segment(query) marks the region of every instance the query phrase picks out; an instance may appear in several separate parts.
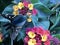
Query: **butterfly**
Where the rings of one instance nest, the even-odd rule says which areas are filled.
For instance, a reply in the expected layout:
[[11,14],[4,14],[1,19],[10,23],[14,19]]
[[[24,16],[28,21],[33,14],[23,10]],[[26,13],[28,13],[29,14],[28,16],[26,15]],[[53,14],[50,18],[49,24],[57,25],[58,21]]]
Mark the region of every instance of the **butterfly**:
[[2,26],[7,27],[6,30],[10,30],[8,29],[15,30],[16,28],[17,27],[21,27],[25,24],[26,20],[26,17],[22,15],[18,15],[16,16],[9,14],[0,14],[0,16],[1,16],[9,20],[11,22],[8,22]]

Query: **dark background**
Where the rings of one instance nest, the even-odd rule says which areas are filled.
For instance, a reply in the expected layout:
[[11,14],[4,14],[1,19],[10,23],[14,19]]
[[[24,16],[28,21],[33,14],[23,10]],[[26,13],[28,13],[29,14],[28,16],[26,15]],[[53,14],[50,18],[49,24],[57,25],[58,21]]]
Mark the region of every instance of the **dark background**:
[[11,4],[12,0],[0,0],[0,13],[2,13],[2,12],[5,8],[7,6],[10,4]]

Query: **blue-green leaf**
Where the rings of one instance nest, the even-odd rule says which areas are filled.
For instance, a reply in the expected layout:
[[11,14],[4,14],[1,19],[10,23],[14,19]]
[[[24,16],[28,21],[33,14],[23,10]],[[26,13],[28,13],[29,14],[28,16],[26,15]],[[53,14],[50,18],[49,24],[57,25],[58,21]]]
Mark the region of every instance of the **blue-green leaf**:
[[19,34],[17,38],[17,40],[18,42],[21,38],[23,40],[25,36],[25,30],[20,30]]
[[11,2],[13,2],[13,3],[17,4],[22,0],[15,0]]
[[51,0],[49,1],[55,4],[60,3],[60,0]]
[[0,16],[0,22],[9,22],[9,20],[4,18],[5,17]]
[[55,27],[51,30],[49,31],[53,34],[60,34],[60,27]]
[[51,0],[40,0],[40,2],[42,2],[44,4],[49,4],[47,3]]
[[56,38],[60,39],[60,34],[55,34],[54,37],[58,37]]
[[[60,24],[58,24],[60,22],[60,16],[57,17],[55,17],[56,18],[52,17],[50,20],[52,21],[53,25],[51,26],[50,30],[52,30],[55,27]],[[54,18],[54,19],[53,19]]]
[[35,26],[40,27],[41,26],[45,29],[47,30],[49,28],[50,24],[51,23],[47,20],[43,20],[39,21],[38,20],[37,16],[32,16],[32,21],[34,25]]
[[13,4],[8,5],[3,11],[2,14],[12,14],[13,10]]
[[49,17],[50,15],[47,14],[40,10],[39,9],[37,16],[39,17],[37,18],[40,18],[44,19]]
[[51,10],[43,4],[40,2],[35,4],[34,3],[34,7],[40,11],[40,10],[49,15],[51,14]]
[[39,2],[39,0],[33,0],[35,1],[31,0],[30,0],[32,4],[33,3],[34,4]]

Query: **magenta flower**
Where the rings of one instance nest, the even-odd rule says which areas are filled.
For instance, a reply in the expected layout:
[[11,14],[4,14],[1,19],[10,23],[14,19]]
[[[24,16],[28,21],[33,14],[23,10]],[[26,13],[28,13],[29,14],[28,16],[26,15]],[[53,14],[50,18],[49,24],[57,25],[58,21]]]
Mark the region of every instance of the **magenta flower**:
[[23,2],[24,6],[27,7],[28,7],[29,2],[28,4],[28,2]]
[[53,36],[52,41],[53,45],[60,45],[60,40],[58,38],[54,37]]
[[29,39],[29,37],[27,35],[24,39],[25,43],[27,43]]
[[[13,6],[13,10],[15,11],[13,11],[14,13],[12,14],[17,15],[21,14],[24,15],[36,15],[37,14],[37,10],[35,9],[33,4],[29,2],[25,1],[21,2],[17,3],[19,4]],[[18,14],[15,13],[18,12]]]
[[[24,14],[22,15],[26,14],[28,13],[26,12],[30,11],[28,8],[29,3],[30,4],[32,4],[26,1],[24,3],[23,1],[24,7],[24,8],[20,10],[20,14]],[[32,12],[30,12],[34,15],[38,14],[37,13],[37,10],[33,8]]]
[[26,15],[27,11],[28,13],[28,9],[29,8],[25,7],[20,10],[20,14]]
[[33,9],[32,12],[33,15],[36,15],[37,14],[37,10],[35,9]]
[[[33,28],[28,28],[26,29],[26,34],[28,35],[25,38],[24,40],[25,40],[24,42],[27,43],[27,45],[28,45],[29,42],[29,45],[30,45],[30,43],[31,43],[31,45],[42,45],[43,43],[44,45],[50,45],[50,37],[51,37],[50,32],[48,30],[45,30],[42,27],[33,27]],[[31,39],[31,41],[29,41]],[[34,39],[33,41],[32,39]],[[32,42],[31,42],[32,41]]]
[[48,41],[44,42],[44,45],[50,45],[50,40],[46,40]]

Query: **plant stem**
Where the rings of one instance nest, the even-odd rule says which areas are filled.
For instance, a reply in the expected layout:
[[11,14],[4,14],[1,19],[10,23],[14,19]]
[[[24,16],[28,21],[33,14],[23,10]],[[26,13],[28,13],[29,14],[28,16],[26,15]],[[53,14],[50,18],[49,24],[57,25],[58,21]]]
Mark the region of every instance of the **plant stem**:
[[11,37],[11,45],[13,45],[13,39]]
[[60,4],[59,2],[57,5],[56,3],[56,6],[52,8],[52,11],[56,9]]

